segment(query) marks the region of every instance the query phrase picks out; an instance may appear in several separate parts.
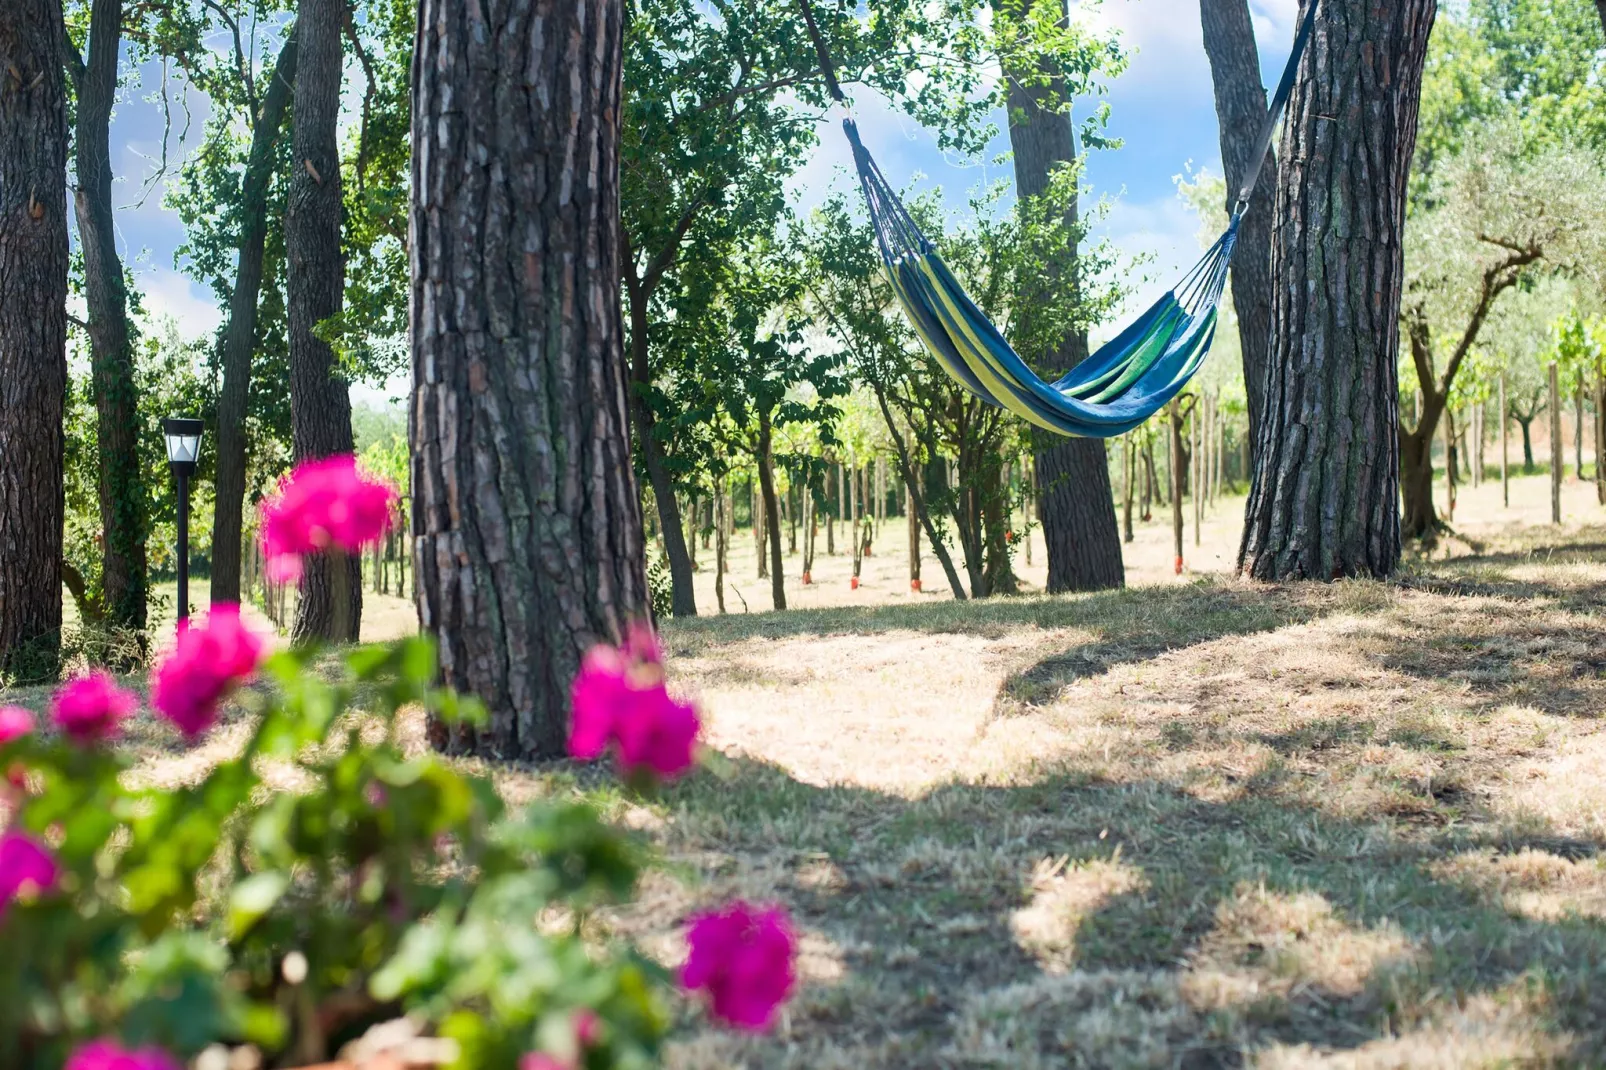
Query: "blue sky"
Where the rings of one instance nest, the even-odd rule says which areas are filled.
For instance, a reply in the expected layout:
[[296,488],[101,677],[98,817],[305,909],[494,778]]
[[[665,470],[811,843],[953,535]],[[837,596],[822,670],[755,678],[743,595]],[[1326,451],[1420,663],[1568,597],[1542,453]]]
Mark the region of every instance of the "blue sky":
[[[1220,172],[1217,124],[1208,65],[1202,46],[1197,0],[1107,0],[1089,17],[1118,29],[1132,56],[1128,71],[1110,85],[1111,133],[1126,142],[1119,151],[1093,153],[1087,175],[1095,196],[1106,195],[1115,203],[1101,230],[1123,253],[1151,255],[1150,280],[1136,289],[1132,304],[1150,299],[1198,255],[1198,220],[1177,197],[1174,179],[1190,168]],[[163,138],[163,109],[149,99],[161,85],[161,67],[149,64],[141,73],[143,85],[131,88],[117,110],[112,133],[120,246],[136,271],[149,311],[158,316],[173,316],[186,337],[206,333],[219,323],[220,312],[209,291],[175,270],[174,257],[185,236],[176,215],[163,207],[160,185],[138,206],[129,208],[156,169]],[[953,203],[978,184],[1010,175],[990,158],[1007,150],[1007,137],[1000,136],[985,162],[953,160],[937,150],[933,133],[873,101],[859,101],[858,116],[864,139],[891,180],[900,185],[917,171],[944,188]],[[1274,82],[1286,60],[1293,33],[1297,0],[1251,0],[1266,83]],[[800,207],[820,200],[850,160],[839,129],[830,121],[822,125],[820,149],[791,185]],[[188,140],[181,137],[187,119],[176,101],[167,152],[171,164],[198,142],[206,114],[206,100],[191,93]]]

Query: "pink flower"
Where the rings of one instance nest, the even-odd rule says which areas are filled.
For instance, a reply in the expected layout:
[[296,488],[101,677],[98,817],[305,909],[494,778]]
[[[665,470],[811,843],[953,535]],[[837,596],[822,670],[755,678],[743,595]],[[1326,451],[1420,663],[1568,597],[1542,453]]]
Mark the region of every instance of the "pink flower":
[[34,716],[29,710],[15,706],[0,707],[0,746],[30,733],[34,730]]
[[180,631],[176,647],[153,673],[151,684],[151,704],[191,741],[206,731],[216,720],[219,704],[231,690],[254,672],[262,656],[263,640],[243,625],[238,604],[213,605],[203,626],[192,625]]
[[304,556],[335,546],[354,553],[380,539],[391,525],[396,492],[386,484],[364,476],[351,455],[340,455],[301,463],[280,485],[277,494],[261,504],[261,542],[269,578],[279,583],[300,578]]
[[544,1052],[530,1052],[521,1057],[518,1066],[518,1070],[575,1070],[574,1064]]
[[9,831],[0,836],[0,915],[12,901],[25,895],[34,896],[47,893],[55,887],[60,877],[60,867],[48,849],[28,835],[15,831]]
[[124,1049],[115,1040],[102,1039],[82,1045],[76,1049],[69,1059],[64,1070],[182,1070],[181,1063],[160,1049],[152,1047],[135,1050]]
[[681,983],[686,989],[707,991],[714,1016],[740,1028],[758,1032],[767,1029],[794,986],[796,943],[787,914],[780,907],[762,911],[738,900],[719,912],[694,917],[688,936],[690,954],[681,974]]
[[599,757],[612,745],[616,745],[620,763],[627,773],[649,772],[663,779],[674,779],[692,766],[694,745],[700,724],[695,708],[668,695],[660,650],[650,628],[640,625],[632,627],[622,650],[600,645],[587,652],[572,689],[573,714],[569,744],[570,755],[587,761]]
[[110,675],[102,671],[94,671],[70,681],[58,690],[52,701],[52,719],[61,730],[79,742],[90,743],[115,736],[120,722],[133,714],[138,706],[138,700],[134,694],[119,687]]

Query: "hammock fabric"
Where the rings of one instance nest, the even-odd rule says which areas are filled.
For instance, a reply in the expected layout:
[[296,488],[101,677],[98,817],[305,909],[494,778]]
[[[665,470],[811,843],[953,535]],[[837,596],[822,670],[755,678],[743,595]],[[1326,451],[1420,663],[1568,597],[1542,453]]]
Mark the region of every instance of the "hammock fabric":
[[[1316,3],[1311,0],[1262,131],[1259,150],[1226,230],[1182,280],[1127,328],[1060,379],[1049,383],[1033,372],[984,313],[969,298],[934,246],[921,232],[862,143],[854,119],[843,120],[888,281],[914,330],[947,373],[983,400],[1013,412],[1037,426],[1069,436],[1110,438],[1141,425],[1182,391],[1201,366],[1213,342],[1223,290],[1238,231],[1313,27]],[[845,102],[808,0],[799,0],[829,91],[840,104]]]

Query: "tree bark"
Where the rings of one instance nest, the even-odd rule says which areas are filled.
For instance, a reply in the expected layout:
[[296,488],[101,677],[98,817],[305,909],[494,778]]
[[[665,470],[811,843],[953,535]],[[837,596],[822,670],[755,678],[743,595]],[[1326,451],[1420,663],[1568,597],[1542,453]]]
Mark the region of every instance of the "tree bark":
[[[1255,152],[1268,107],[1248,0],[1199,0],[1204,44],[1211,68],[1218,119],[1229,216],[1256,161]],[[1271,245],[1277,169],[1272,158],[1261,171],[1240,229],[1231,269],[1232,300],[1238,319],[1251,442],[1255,441],[1265,407],[1265,377],[1271,337]]]
[[[1051,593],[1119,588],[1124,585],[1124,569],[1105,444],[1099,439],[1062,439],[1045,432],[1034,432],[1040,516],[1048,558],[1047,590]],[[1008,100],[1010,145],[1014,156],[1017,195],[1022,201],[1047,192],[1053,171],[1077,159],[1074,131],[1063,79],[1047,70],[1047,85],[1033,85],[1037,78],[1011,78]],[[1052,379],[1064,374],[1089,356],[1086,332],[1067,330],[1055,351],[1039,355],[1037,370]],[[1077,247],[1074,242],[1064,251],[1064,259],[1038,283],[1046,287],[1076,286]],[[1024,0],[995,0],[995,7],[1019,13]],[[1074,198],[1067,208],[1067,224],[1076,226],[1079,210]],[[1030,294],[1020,300],[1024,311],[1031,308]]]
[[62,556],[64,489],[68,240],[66,174],[68,144],[66,94],[61,60],[63,16],[60,0],[9,0],[0,11],[0,459],[0,655],[0,682],[52,679],[58,671],[62,620]]
[[1321,579],[1358,575],[1387,576],[1397,567],[1400,553],[1397,369],[1407,179],[1415,144],[1422,72],[1437,0],[1404,0],[1383,6],[1366,0],[1325,0],[1293,92],[1282,146],[1273,255],[1273,324],[1265,413],[1238,565],[1242,573],[1262,579]]
[[[898,461],[910,498],[912,512],[925,532],[929,543],[949,584],[955,600],[967,601],[967,594],[946,545],[939,536],[930,514],[928,489],[931,485],[929,471],[925,482],[920,478],[907,444],[899,433],[884,388],[873,379],[871,385],[890,435],[893,440]],[[919,579],[918,536],[912,535],[912,579]]]
[[761,557],[768,551],[773,604],[776,610],[786,610],[785,573],[779,512],[773,468],[772,445],[772,429],[768,413],[761,410],[758,415],[758,466],[767,546],[762,544],[756,549]]
[[619,140],[623,11],[617,0],[517,0],[484,11],[449,0],[422,0],[413,66],[412,297],[414,399],[411,422],[417,596],[422,630],[438,638],[443,683],[479,696],[491,714],[485,728],[434,726],[432,737],[439,747],[493,757],[548,758],[564,754],[571,683],[585,651],[596,642],[617,639],[648,607],[642,510],[631,461],[619,284]]
[[140,630],[146,625],[146,553],[148,495],[143,483],[138,453],[139,416],[134,360],[123,268],[117,249],[113,207],[109,125],[116,96],[123,9],[122,0],[93,0],[86,61],[73,54],[66,57],[76,83],[76,182],[75,205],[83,262],[94,397],[97,416],[98,493],[103,533],[102,603],[109,625]]
[[210,596],[212,603],[241,602],[241,562],[244,497],[246,493],[246,416],[267,230],[267,199],[273,176],[274,151],[289,102],[297,64],[296,36],[292,23],[270,76],[259,114],[252,116],[252,139],[243,178],[238,263],[222,345],[222,382],[218,400],[214,522],[213,526]]
[[[347,11],[345,0],[300,0],[297,24],[298,58],[294,83],[294,130],[285,227],[293,452],[296,462],[354,452],[349,389],[339,374],[332,346],[317,335],[319,325],[340,313],[343,299],[342,206],[337,138],[343,55],[342,33]],[[293,637],[297,641],[353,641],[359,637],[362,602],[360,559],[354,555],[322,554],[310,560],[300,587]]]
[[1606,0],[1596,0],[1596,6],[1602,25],[1603,33],[1606,33]]

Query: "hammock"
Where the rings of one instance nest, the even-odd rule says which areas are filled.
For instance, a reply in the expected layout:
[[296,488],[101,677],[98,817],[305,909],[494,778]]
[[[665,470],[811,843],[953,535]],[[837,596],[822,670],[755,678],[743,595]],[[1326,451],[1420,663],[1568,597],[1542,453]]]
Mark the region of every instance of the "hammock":
[[[1186,387],[1209,353],[1217,325],[1220,302],[1239,229],[1312,30],[1316,4],[1309,5],[1259,139],[1258,152],[1225,232],[1183,278],[1133,323],[1063,377],[1050,383],[1034,373],[964,290],[929,239],[924,236],[864,146],[851,114],[843,120],[888,281],[916,334],[949,375],[986,402],[1003,407],[1042,428],[1070,436],[1105,438],[1117,436],[1144,423]],[[846,103],[808,0],[799,0],[829,92],[841,106]]]

